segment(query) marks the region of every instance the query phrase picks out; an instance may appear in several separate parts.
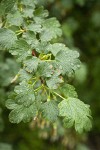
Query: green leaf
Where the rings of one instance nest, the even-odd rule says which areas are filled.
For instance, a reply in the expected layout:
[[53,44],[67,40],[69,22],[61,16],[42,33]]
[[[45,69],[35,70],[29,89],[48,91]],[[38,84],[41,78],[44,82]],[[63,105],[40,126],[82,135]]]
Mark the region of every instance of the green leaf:
[[38,65],[37,74],[38,76],[45,77],[51,77],[52,73],[53,75],[52,65],[46,62],[42,62]]
[[39,42],[36,46],[35,44],[35,48],[38,53],[48,54],[46,53],[48,53],[48,49],[49,43],[45,42]]
[[34,13],[34,17],[45,18],[48,16],[48,10],[44,10],[43,6],[42,6],[38,8],[37,8]]
[[12,110],[9,115],[9,118],[12,123],[20,123],[21,121],[26,122],[28,122],[37,115],[37,108],[34,95],[34,91],[32,91],[32,86],[27,84],[28,83],[24,82],[22,83],[18,86],[15,88],[15,92],[17,93],[12,93],[9,97],[9,98],[6,102],[6,106],[7,108]]
[[14,46],[16,39],[17,41],[17,37],[16,34],[12,31],[8,29],[2,28],[0,30],[0,49],[7,49],[5,48],[9,49],[13,44]]
[[38,66],[39,60],[38,58],[34,56],[34,57],[28,59],[24,61],[25,70],[31,73],[32,72],[34,72],[32,71],[36,72]]
[[22,105],[17,105],[17,107],[11,111],[9,115],[9,119],[11,123],[20,123],[21,121],[26,122],[28,122],[37,115],[37,109],[34,103],[33,104],[33,105],[28,106],[30,107],[25,107]]
[[6,106],[7,108],[13,110],[11,109],[15,109],[19,106],[18,105],[13,99],[8,99],[6,102]]
[[48,15],[48,11],[46,10],[44,10],[44,8],[42,6],[38,8],[34,11],[34,20],[37,24],[41,24]]
[[73,126],[74,122],[74,120],[73,119],[69,117],[70,118],[66,117],[63,119],[64,127],[69,128],[71,128]]
[[51,19],[46,19],[42,24],[43,27],[42,30],[40,37],[42,41],[49,41],[54,38],[57,38],[57,36],[61,36],[62,32],[60,28],[59,29],[60,25],[57,19],[56,21],[56,18],[49,18]]
[[55,122],[57,120],[58,114],[58,107],[56,103],[57,102],[51,101],[47,101],[49,102],[44,102],[46,103],[42,104],[41,110],[42,108],[42,114],[45,119],[51,122]]
[[23,19],[21,13],[19,11],[15,11],[13,12],[8,14],[7,17],[7,23],[11,25],[20,26],[22,25],[23,21]]
[[0,15],[4,15],[4,14],[9,12],[9,10],[10,12],[13,7],[16,1],[17,0],[1,0],[0,5]]
[[34,8],[37,3],[37,0],[21,0],[21,4],[25,5],[26,6],[32,6]]
[[34,32],[30,31],[25,31],[27,32],[24,32],[22,36],[26,41],[29,45],[32,45],[30,46],[34,48],[36,45],[36,48],[39,42],[36,38],[36,36]]
[[46,80],[47,86],[51,89],[57,89],[59,86],[61,82],[62,84],[63,80],[59,75],[60,75],[60,71],[58,70],[56,71],[55,72],[51,77],[51,78]]
[[53,75],[55,76],[53,76],[49,79],[46,81],[47,85],[50,89],[57,89],[59,87],[60,83],[64,82],[63,81],[60,77]]
[[32,85],[27,83],[27,82],[24,81],[19,84],[21,85],[16,86],[14,91],[16,91],[14,92],[18,95],[15,97],[16,102],[19,104],[21,104],[26,107],[30,106],[35,100],[35,96],[33,86]]
[[29,24],[27,27],[26,25],[26,30],[33,31],[36,35],[36,33],[40,33],[42,31],[41,26],[40,24],[34,24],[33,23]]
[[33,7],[31,7],[27,6],[27,7],[23,9],[23,17],[27,18],[26,17],[32,18],[33,17],[33,13],[34,11]]
[[56,56],[58,52],[62,50],[66,50],[66,48],[64,44],[60,43],[53,43],[55,44],[50,44],[47,49],[48,51],[52,52],[53,55]]
[[19,76],[21,81],[26,80],[27,81],[31,79],[32,78],[32,74],[28,73],[26,70],[22,69],[20,69],[20,71],[18,73]]
[[59,115],[65,117],[64,121],[67,128],[67,123],[69,128],[70,127],[73,125],[75,125],[75,130],[79,132],[80,133],[84,131],[82,130],[86,130],[86,131],[90,130],[92,125],[91,124],[91,113],[89,107],[90,106],[83,103],[83,102],[76,98],[73,98],[69,97],[69,98],[64,100],[60,102],[58,106],[59,108]]
[[71,85],[66,83],[65,85],[65,83],[61,86],[60,86],[58,90],[60,95],[61,95],[66,98],[71,97],[77,98],[78,97],[77,92],[76,92],[74,87]]
[[18,57],[18,61],[23,61],[24,60],[29,56],[31,56],[31,48],[25,40],[21,39],[19,40],[17,40],[15,44],[14,43],[13,47],[11,47],[10,51],[12,55],[14,55]]
[[55,58],[55,60],[56,60],[58,65],[62,67],[62,74],[67,74],[71,73],[80,67],[80,62],[78,58],[79,57],[79,53],[76,51],[71,50],[67,48],[66,47],[66,51],[64,50],[58,52]]

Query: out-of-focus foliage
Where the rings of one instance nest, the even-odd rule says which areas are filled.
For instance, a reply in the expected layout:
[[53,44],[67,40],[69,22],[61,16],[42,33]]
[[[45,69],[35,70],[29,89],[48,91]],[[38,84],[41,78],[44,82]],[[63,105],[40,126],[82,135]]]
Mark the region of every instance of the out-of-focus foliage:
[[[100,53],[100,43],[99,39],[100,35],[100,0],[60,0],[62,1],[56,0],[48,0],[48,2],[44,0],[39,1],[49,10],[51,16],[56,16],[60,21],[62,25],[63,36],[60,40],[67,44],[70,48],[74,48],[79,50],[81,54],[81,59],[83,63],[81,69],[77,71],[75,77],[76,78],[73,82],[73,79],[69,79],[75,84],[78,94],[79,94],[79,98],[85,100],[85,102],[91,105],[92,114],[93,118],[93,128],[91,132],[84,135],[78,136],[71,130],[66,130],[68,131],[63,130],[62,125],[59,124],[59,131],[56,131],[56,127],[51,127],[51,129],[47,123],[45,129],[45,122],[41,121],[42,122],[35,121],[35,123],[32,122],[30,125],[30,129],[25,125],[21,124],[20,126],[14,126],[9,123],[8,119],[8,112],[4,108],[4,104],[7,97],[7,93],[12,90],[14,85],[10,83],[11,79],[13,78],[17,71],[18,67],[14,59],[6,52],[0,52],[0,66],[3,68],[0,70],[0,119],[0,142],[1,140],[0,146],[1,150],[5,150],[5,143],[10,143],[13,147],[13,149],[23,150],[27,150],[38,149],[42,150],[48,147],[48,149],[52,150],[56,149],[59,150],[63,149],[78,150],[100,150],[100,145],[98,141],[100,141],[100,137],[98,136],[100,132],[100,116],[99,118],[100,110]],[[52,139],[44,141],[38,138],[38,135],[45,139]],[[39,129],[35,129],[35,124],[38,124]],[[7,144],[8,148],[12,150],[12,147]],[[51,141],[59,141],[57,142],[51,144]],[[61,144],[61,138],[63,147]],[[88,143],[85,146],[84,143]],[[14,69],[11,67],[15,66]],[[1,70],[3,71],[3,75],[1,71]],[[28,14],[31,15],[31,12]],[[32,129],[33,131],[29,130]],[[4,69],[3,67],[4,64]]]

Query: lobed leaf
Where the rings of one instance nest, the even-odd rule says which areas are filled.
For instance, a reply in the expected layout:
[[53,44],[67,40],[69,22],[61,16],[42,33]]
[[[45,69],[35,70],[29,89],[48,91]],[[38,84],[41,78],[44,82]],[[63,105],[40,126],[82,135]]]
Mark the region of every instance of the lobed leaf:
[[33,87],[30,83],[29,85],[26,81],[24,81],[19,84],[21,85],[16,86],[14,91],[16,92],[10,96],[6,103],[6,106],[7,108],[12,110],[9,115],[9,118],[12,123],[18,123],[22,121],[24,122],[28,122],[37,115],[38,109],[37,111],[37,107],[35,101],[35,96],[34,92]]
[[53,55],[56,56],[58,52],[62,50],[66,50],[66,48],[64,44],[60,43],[56,43],[52,44],[48,45],[48,46],[47,50],[51,52],[52,52]]
[[31,48],[29,44],[23,39],[18,39],[20,40],[17,40],[15,44],[14,44],[12,48],[11,46],[10,52],[11,54],[17,56],[18,60],[19,62],[20,60],[20,62],[24,60],[29,56],[31,56]]
[[11,10],[13,7],[16,1],[17,0],[1,0],[0,3],[0,15],[4,15],[10,11],[11,11]]
[[27,30],[32,31],[36,34],[36,33],[40,33],[42,31],[41,26],[40,24],[34,24],[32,23],[27,26],[26,27]]
[[45,10],[44,9],[42,6],[38,8],[34,11],[34,21],[38,24],[42,24],[47,16],[48,16],[48,12],[49,11]]
[[62,77],[59,76],[61,72],[58,70],[56,70],[52,76],[48,79],[46,80],[47,86],[51,89],[57,89],[59,87],[60,83],[64,82],[63,81]]
[[43,104],[42,104],[41,108],[43,117],[47,120],[51,122],[55,122],[57,120],[58,114],[59,110],[58,112],[58,107],[55,101],[51,100],[51,101],[46,102]]
[[21,0],[21,4],[25,5],[26,6],[32,6],[34,8],[37,3],[37,0]]
[[17,124],[21,122],[21,121],[26,122],[28,122],[37,115],[37,109],[34,103],[33,104],[33,105],[28,106],[30,107],[25,107],[22,105],[17,105],[17,107],[11,111],[9,115],[9,119],[11,123],[17,123]]
[[30,46],[31,44],[31,46],[33,49],[36,45],[36,48],[39,42],[36,37],[35,33],[31,31],[27,31],[25,32],[24,32],[22,36],[26,41]]
[[39,60],[38,58],[34,56],[34,57],[28,59],[24,61],[25,70],[31,73],[32,72],[34,72],[32,71],[36,72],[38,66]]
[[15,43],[17,39],[17,37],[15,33],[11,30],[5,28],[1,28],[0,31],[0,49],[8,49],[12,47]]
[[78,97],[77,92],[76,92],[74,87],[71,85],[66,83],[65,85],[65,83],[61,86],[60,86],[58,90],[60,95],[61,95],[66,98],[70,97],[77,98]]
[[19,76],[21,81],[27,80],[25,81],[27,81],[31,79],[32,78],[32,74],[31,74],[25,70],[24,69],[20,69],[19,73],[18,71],[18,76]]
[[30,6],[28,6],[22,10],[23,17],[27,18],[26,17],[32,18],[33,16],[34,8]]
[[60,28],[59,29],[60,25],[59,22],[57,22],[59,21],[54,18],[49,18],[51,19],[46,19],[42,24],[43,28],[42,26],[42,31],[40,35],[40,39],[43,41],[49,41],[53,39],[53,38],[57,38],[57,36],[61,36],[62,32]]
[[58,106],[59,108],[59,115],[65,117],[64,119],[64,123],[66,127],[70,127],[74,125],[75,125],[75,130],[79,132],[80,133],[84,131],[82,130],[86,130],[87,131],[91,129],[91,113],[89,107],[90,106],[83,103],[83,102],[76,98],[73,98],[69,97],[69,98],[64,100],[60,102]]
[[5,21],[9,24],[11,25],[9,26],[13,25],[17,26],[21,26],[23,22],[23,18],[20,12],[19,11],[15,11],[13,12],[8,14],[7,17],[7,21]]
[[43,77],[51,77],[52,73],[53,75],[52,65],[46,62],[41,62],[38,66],[37,71],[37,75]]
[[22,105],[27,107],[32,104],[35,100],[35,96],[34,92],[33,87],[30,83],[29,85],[26,81],[24,81],[19,84],[21,85],[16,86],[14,91],[16,91],[14,92],[18,95],[15,97],[15,101],[19,104],[23,104]]
[[67,74],[71,73],[80,67],[80,62],[78,58],[79,57],[79,53],[76,51],[71,50],[67,48],[66,49],[66,50],[59,51],[56,56],[55,59],[56,60],[58,65],[62,67],[62,74]]

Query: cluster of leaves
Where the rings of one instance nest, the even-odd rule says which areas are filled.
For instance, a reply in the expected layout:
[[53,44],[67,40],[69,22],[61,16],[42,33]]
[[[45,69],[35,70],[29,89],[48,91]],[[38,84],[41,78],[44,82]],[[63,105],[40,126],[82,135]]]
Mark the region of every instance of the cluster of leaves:
[[22,67],[18,73],[12,81],[14,83],[18,77],[20,82],[15,88],[14,91],[9,96],[9,98],[6,103],[7,108],[12,110],[9,115],[9,118],[12,123],[20,123],[21,121],[26,122],[36,118],[43,117],[44,119],[53,123],[62,118],[64,123],[65,127],[70,127],[75,126],[76,131],[81,132],[84,130],[90,130],[91,126],[91,113],[88,105],[84,104],[83,102],[79,100],[76,92],[73,86],[68,83],[70,76],[74,74],[75,70],[76,70],[80,67],[79,54],[77,51],[71,50],[63,44],[54,42],[56,38],[61,36],[62,32],[60,28],[60,25],[56,18],[48,18],[48,11],[43,9],[43,7],[40,7],[36,0],[21,0],[20,2],[16,2],[14,6],[10,12],[5,16],[5,21],[0,30],[0,50],[9,50],[10,53],[15,56],[17,60],[22,66]]

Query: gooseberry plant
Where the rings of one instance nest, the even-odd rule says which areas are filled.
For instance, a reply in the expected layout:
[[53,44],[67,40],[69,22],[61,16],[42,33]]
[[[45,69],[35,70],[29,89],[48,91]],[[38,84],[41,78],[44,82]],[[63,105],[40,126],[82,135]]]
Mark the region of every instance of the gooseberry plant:
[[63,44],[56,41],[57,37],[60,37],[62,34],[59,21],[55,18],[48,18],[48,11],[41,6],[37,0],[24,0],[16,1],[6,0],[8,1],[2,0],[1,5],[3,10],[2,15],[3,24],[0,30],[0,50],[8,50],[17,60],[21,64],[21,68],[18,73],[11,82],[14,83],[17,79],[19,82],[19,84],[15,86],[14,92],[11,92],[7,101],[6,102],[6,107],[11,110],[9,117],[10,122],[14,123],[28,122],[37,118],[43,118],[48,121],[55,124],[59,118],[64,124],[64,126],[69,128],[75,126],[75,130],[80,133],[81,132],[90,130],[91,126],[91,112],[89,106],[78,99],[78,95],[73,86],[69,84],[69,79],[80,66],[79,53],[76,51],[70,49]]

